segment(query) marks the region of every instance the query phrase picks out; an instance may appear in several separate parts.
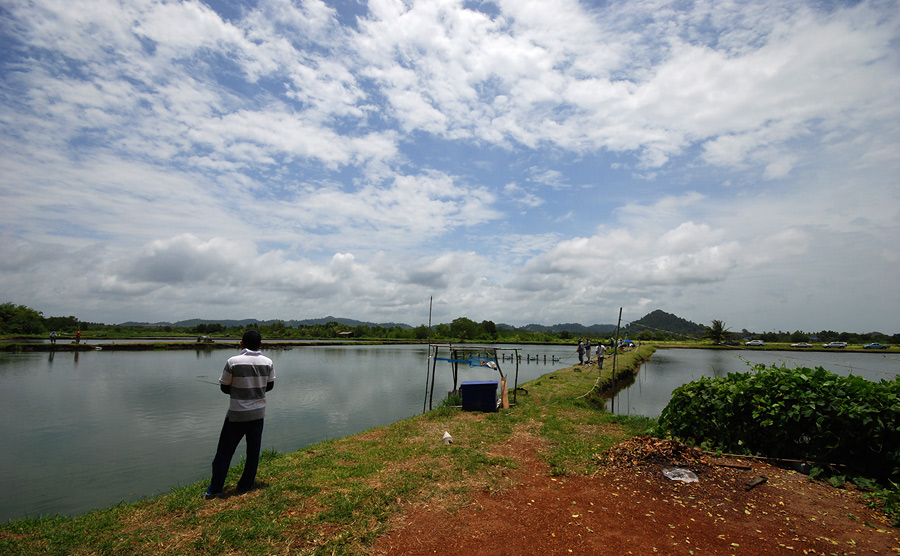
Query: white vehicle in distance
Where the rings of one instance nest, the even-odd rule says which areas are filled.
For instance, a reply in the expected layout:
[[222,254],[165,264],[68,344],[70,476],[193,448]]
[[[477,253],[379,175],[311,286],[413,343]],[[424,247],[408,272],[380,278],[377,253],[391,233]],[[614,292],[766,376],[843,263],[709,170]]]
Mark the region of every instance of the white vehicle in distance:
[[757,340],[752,340],[745,342],[746,347],[747,346],[765,346],[765,342],[763,340],[755,339]]

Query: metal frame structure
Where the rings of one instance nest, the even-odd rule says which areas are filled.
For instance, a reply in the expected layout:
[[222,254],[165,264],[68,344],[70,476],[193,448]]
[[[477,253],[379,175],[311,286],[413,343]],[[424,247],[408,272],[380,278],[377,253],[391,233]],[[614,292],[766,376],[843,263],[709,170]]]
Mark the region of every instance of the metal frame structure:
[[[501,379],[506,378],[501,367],[502,356],[504,352],[511,352],[511,360],[515,362],[515,372],[513,388],[513,405],[515,404],[518,387],[519,361],[519,348],[492,346],[494,345],[458,344],[447,343],[449,344],[429,344],[429,352],[428,359],[430,368],[426,373],[426,398],[423,404],[423,414],[426,410],[425,406],[427,403],[427,410],[432,410],[436,370],[438,361],[446,361],[450,363],[453,379],[453,391],[458,390],[459,367],[460,363],[470,366],[483,366],[497,370],[500,375]],[[479,365],[473,365],[473,358],[483,362]],[[445,352],[446,358],[442,356]]]

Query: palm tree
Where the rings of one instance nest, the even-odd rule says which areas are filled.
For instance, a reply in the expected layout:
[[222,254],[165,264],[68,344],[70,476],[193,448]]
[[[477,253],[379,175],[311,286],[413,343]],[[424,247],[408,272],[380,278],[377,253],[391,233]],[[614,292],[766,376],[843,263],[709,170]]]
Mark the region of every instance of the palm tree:
[[715,345],[726,341],[730,335],[728,328],[725,327],[725,323],[720,320],[712,320],[712,326],[706,328],[705,337],[711,339]]

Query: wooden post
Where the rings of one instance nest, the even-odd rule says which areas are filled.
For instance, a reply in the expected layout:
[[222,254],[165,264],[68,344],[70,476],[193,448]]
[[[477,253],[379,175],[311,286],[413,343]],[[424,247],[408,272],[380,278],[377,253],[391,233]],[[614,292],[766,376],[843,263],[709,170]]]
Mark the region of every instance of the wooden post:
[[423,401],[423,414],[426,410],[426,405],[428,401],[429,383],[429,374],[431,365],[432,357],[433,346],[429,344],[428,351],[428,358],[426,364],[426,371],[425,376],[426,380],[425,389],[425,395]]
[[515,380],[513,394],[513,403],[517,403],[518,378],[519,374],[519,356],[518,349],[514,349],[516,365],[515,370]]
[[613,387],[612,394],[610,397],[610,413],[615,413],[615,397],[617,390],[617,380],[616,376],[617,370],[617,358],[619,338],[619,332],[621,323],[622,311],[622,306],[620,309],[615,334],[615,340],[613,356],[613,367],[612,371]]
[[452,368],[453,382],[453,391],[455,392],[458,388],[457,384],[458,382],[458,374],[459,368],[457,360],[458,354],[456,350],[451,350]]
[[432,360],[431,379],[431,386],[429,400],[429,410],[432,410],[433,396],[435,381],[436,366],[438,357],[437,357],[439,347],[435,346],[434,356]]

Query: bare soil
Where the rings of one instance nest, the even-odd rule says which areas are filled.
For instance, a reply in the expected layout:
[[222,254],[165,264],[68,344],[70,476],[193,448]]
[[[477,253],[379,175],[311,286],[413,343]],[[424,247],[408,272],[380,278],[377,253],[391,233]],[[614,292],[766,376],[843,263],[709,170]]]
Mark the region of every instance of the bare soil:
[[[478,491],[463,505],[439,500],[408,505],[375,544],[374,554],[398,556],[437,554],[444,556],[563,555],[803,555],[900,554],[900,532],[882,514],[867,507],[859,491],[835,488],[827,482],[813,481],[805,475],[756,460],[715,458],[673,442],[640,437],[627,441],[596,457],[596,471],[589,475],[554,477],[540,455],[540,440],[527,434],[518,434],[503,447],[503,456],[516,460],[512,487],[499,492]],[[698,482],[684,483],[666,478],[663,469],[684,468],[696,473]]]

